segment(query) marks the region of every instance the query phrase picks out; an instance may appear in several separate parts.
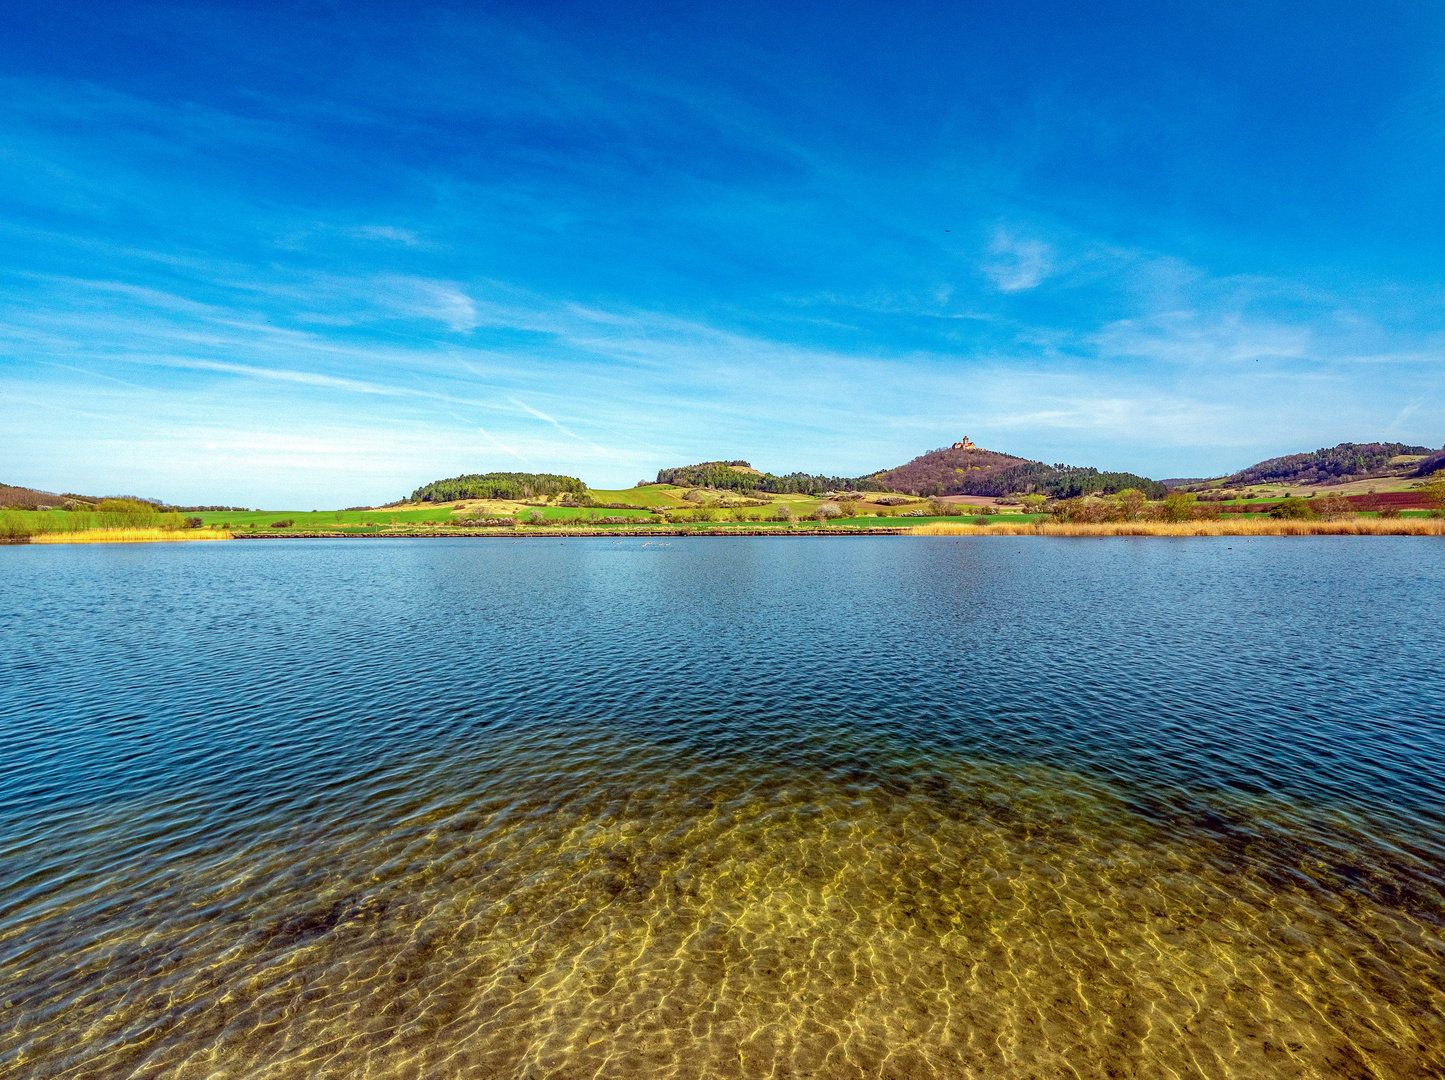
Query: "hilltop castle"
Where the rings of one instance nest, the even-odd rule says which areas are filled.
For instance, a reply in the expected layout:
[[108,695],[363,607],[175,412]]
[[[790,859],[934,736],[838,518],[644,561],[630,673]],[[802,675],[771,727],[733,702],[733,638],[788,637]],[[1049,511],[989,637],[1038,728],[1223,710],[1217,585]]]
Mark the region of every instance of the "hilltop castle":
[[961,441],[952,444],[952,449],[971,449],[976,448],[974,443],[965,435]]

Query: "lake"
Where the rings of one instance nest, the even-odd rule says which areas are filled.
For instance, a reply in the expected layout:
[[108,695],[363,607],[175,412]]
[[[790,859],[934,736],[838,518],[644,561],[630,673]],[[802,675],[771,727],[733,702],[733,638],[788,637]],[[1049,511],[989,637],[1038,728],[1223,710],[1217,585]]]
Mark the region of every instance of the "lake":
[[900,537],[298,541],[0,548],[0,1075],[20,1077],[554,1077],[1413,1077],[1445,1075],[1445,543],[1418,538],[1098,539]]

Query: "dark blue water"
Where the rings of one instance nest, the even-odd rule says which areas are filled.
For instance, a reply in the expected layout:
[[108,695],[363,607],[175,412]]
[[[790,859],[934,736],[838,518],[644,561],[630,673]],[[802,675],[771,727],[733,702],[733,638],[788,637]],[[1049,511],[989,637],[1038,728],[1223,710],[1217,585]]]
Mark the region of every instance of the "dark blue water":
[[885,538],[756,538],[302,541],[6,548],[0,565],[0,1074],[46,1076],[779,1075],[1009,1075],[1067,1069],[1082,1075],[1445,1075],[1445,994],[1445,668],[1441,664],[1445,546],[1433,538]]

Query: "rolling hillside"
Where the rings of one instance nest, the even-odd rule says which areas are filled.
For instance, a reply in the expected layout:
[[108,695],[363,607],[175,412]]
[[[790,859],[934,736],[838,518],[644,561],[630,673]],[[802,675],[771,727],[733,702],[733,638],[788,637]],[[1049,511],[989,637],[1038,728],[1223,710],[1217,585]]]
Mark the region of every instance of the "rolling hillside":
[[901,492],[920,495],[967,495],[1000,496],[1008,494],[1036,492],[1054,497],[1071,497],[1099,492],[1110,493],[1132,487],[1143,491],[1151,498],[1162,498],[1165,493],[1164,484],[1129,473],[1103,472],[1093,468],[1062,465],[1051,465],[977,447],[956,445],[926,453],[899,467],[874,474],[868,478]]
[[97,497],[76,495],[72,493],[58,494],[17,486],[0,484],[0,507],[32,510],[43,507],[51,507],[59,509],[91,509],[101,500]]
[[1325,485],[1341,484],[1356,480],[1397,477],[1426,476],[1445,467],[1445,450],[1435,451],[1428,447],[1391,443],[1347,443],[1306,453],[1293,454],[1265,460],[1224,478],[1223,483],[1230,486],[1270,483]]
[[747,493],[801,494],[808,495],[841,490],[888,490],[871,478],[851,478],[795,472],[779,476],[753,469],[747,461],[712,461],[686,466],[662,469],[657,474],[656,483],[690,487],[703,487]]
[[581,494],[586,492],[588,486],[578,478],[553,474],[540,474],[505,472],[466,474],[457,477],[434,481],[417,488],[410,496],[410,502],[449,502],[466,499],[520,499],[568,493]]

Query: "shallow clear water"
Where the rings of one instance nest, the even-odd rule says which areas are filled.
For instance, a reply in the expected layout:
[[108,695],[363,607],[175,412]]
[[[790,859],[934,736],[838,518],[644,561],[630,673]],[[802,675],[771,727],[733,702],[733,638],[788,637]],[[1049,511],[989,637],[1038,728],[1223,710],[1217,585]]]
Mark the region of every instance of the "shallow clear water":
[[1445,669],[1440,666],[1445,544],[1420,538],[1051,539],[973,539],[415,540],[0,548],[0,1075],[22,1077],[1412,1077],[1445,1075]]

